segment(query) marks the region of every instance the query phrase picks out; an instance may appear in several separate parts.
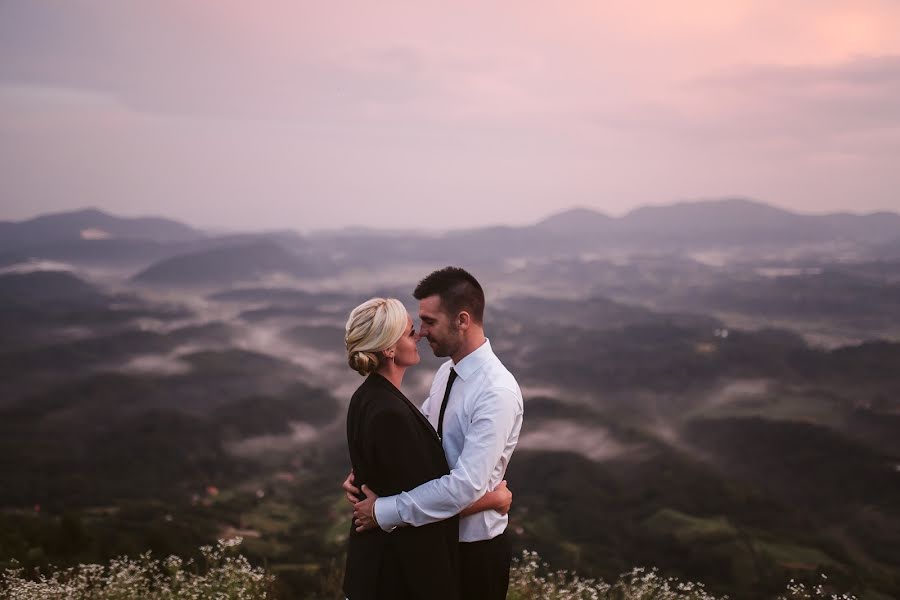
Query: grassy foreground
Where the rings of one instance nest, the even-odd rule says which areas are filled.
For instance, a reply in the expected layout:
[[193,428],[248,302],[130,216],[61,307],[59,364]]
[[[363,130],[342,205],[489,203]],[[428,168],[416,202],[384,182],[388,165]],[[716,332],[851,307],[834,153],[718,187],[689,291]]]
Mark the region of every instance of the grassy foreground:
[[[29,577],[20,569],[7,570],[0,578],[0,598],[14,600],[186,600],[214,598],[218,600],[272,600],[276,598],[274,576],[251,564],[237,550],[242,538],[219,540],[215,546],[200,547],[201,561],[188,561],[172,556],[160,561],[154,559],[147,553],[134,560],[126,557],[113,560],[107,565],[88,564]],[[584,578],[567,571],[552,571],[535,553],[526,551],[513,564],[508,600],[721,600],[705,590],[702,584],[661,577],[655,569],[636,568],[613,583]],[[822,584],[812,587],[792,582],[775,600],[856,600],[854,596],[831,592],[824,578]]]

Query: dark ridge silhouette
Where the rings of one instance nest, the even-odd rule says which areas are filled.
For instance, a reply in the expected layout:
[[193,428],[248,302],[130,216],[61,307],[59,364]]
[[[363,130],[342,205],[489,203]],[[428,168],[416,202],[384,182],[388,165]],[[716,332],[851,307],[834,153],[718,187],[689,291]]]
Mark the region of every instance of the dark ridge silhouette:
[[59,304],[64,303],[68,306],[99,306],[105,304],[107,300],[106,296],[93,286],[68,272],[60,271],[38,271],[26,273],[12,273],[0,275],[0,307],[28,307],[36,305]]
[[587,208],[574,208],[550,216],[537,223],[534,228],[548,231],[559,232],[584,231],[595,231],[607,227],[614,219],[603,213]]
[[0,222],[0,247],[22,247],[37,246],[50,243],[84,239],[84,232],[92,230],[112,238],[151,240],[159,242],[182,242],[203,239],[204,235],[191,227],[172,220],[156,217],[125,218],[114,216],[94,208],[44,215],[29,220],[18,222]]
[[179,255],[156,263],[134,276],[132,280],[139,283],[155,285],[190,286],[229,284],[234,282],[254,280],[271,274],[282,274],[300,277],[314,276],[321,274],[321,267],[314,263],[290,252],[273,242],[261,241],[249,244],[226,247]]
[[[167,258],[254,243],[273,243],[288,251],[317,258],[306,262],[332,265],[336,268],[364,268],[391,261],[441,263],[458,262],[471,266],[497,264],[511,258],[547,258],[607,252],[611,249],[667,251],[674,252],[720,248],[766,248],[831,243],[850,243],[858,253],[873,258],[900,257],[900,214],[884,212],[864,215],[842,213],[823,215],[798,214],[753,200],[734,198],[640,207],[621,217],[612,217],[587,208],[577,208],[556,213],[535,224],[523,227],[495,226],[452,231],[441,234],[378,231],[356,228],[304,236],[288,231],[232,234],[207,238],[186,226],[163,219],[120,219],[95,210],[44,216],[21,223],[0,223],[0,252],[78,263],[128,267],[137,270]],[[84,229],[98,229],[114,236],[110,239],[80,239]]]
[[794,213],[754,200],[739,198],[730,198],[726,199],[703,200],[678,203],[660,206],[646,206],[635,209],[626,214],[621,220],[633,227],[649,226],[654,228],[663,225],[674,227],[694,227],[705,224],[706,220],[728,225],[739,223],[744,226],[766,226],[780,221],[787,222],[802,217]]
[[616,219],[587,208],[571,209],[551,216],[533,225],[521,227],[497,226],[451,231],[436,237],[409,233],[399,238],[361,231],[351,237],[346,234],[317,235],[312,239],[319,249],[328,249],[349,265],[362,266],[376,260],[403,260],[413,256],[420,260],[439,263],[449,261],[481,265],[516,257],[548,258],[602,252],[617,248],[662,251],[739,247],[744,248],[848,242],[864,247],[900,239],[900,215],[894,213],[810,215],[798,214],[752,200],[734,198],[642,207]]

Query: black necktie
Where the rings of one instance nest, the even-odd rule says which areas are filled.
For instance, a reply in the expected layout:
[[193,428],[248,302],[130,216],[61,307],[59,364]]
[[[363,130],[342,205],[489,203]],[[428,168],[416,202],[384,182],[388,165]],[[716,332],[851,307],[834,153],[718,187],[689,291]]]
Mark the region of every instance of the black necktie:
[[439,420],[437,432],[438,436],[442,439],[442,432],[444,416],[453,383],[458,375],[453,368],[451,368],[440,411],[439,416]]

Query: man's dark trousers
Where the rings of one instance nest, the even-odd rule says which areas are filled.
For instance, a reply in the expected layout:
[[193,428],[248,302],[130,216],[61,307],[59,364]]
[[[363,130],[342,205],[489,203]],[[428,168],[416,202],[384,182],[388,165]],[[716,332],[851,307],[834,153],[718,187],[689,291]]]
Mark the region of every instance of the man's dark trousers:
[[492,539],[474,542],[460,542],[459,549],[461,583],[460,587],[462,600],[505,600],[507,593],[512,553],[511,540],[505,531],[504,533]]

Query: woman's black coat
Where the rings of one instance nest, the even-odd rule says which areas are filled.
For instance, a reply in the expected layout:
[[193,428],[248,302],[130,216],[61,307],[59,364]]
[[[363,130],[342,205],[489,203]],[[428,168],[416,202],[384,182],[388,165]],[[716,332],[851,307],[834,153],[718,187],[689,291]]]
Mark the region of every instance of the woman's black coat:
[[[366,484],[378,496],[394,495],[450,473],[440,440],[428,420],[393,384],[377,373],[369,376],[352,396],[347,417],[347,438],[356,487]],[[351,526],[343,590],[349,600],[400,599],[458,600],[458,517],[447,520],[419,527],[400,527],[389,533],[376,529],[359,533]]]

